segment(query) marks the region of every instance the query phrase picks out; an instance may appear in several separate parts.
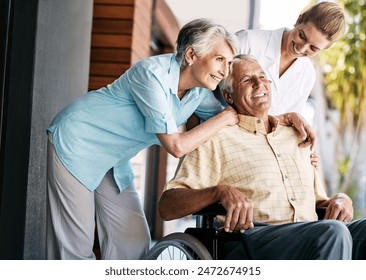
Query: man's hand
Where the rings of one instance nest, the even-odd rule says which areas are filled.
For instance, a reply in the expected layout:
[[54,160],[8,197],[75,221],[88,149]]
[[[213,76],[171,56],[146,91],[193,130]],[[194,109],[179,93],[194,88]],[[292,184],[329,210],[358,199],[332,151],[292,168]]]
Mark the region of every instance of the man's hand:
[[339,193],[334,196],[327,201],[327,206],[326,213],[324,219],[333,219],[338,220],[342,222],[348,222],[352,221],[354,209],[353,211],[352,201],[347,195],[343,193]]
[[237,231],[244,232],[244,230],[254,227],[253,222],[253,205],[251,200],[247,198],[236,188],[225,185],[218,185],[216,187],[219,195],[219,199],[222,204],[227,212],[225,219],[224,228],[225,232],[230,232]]

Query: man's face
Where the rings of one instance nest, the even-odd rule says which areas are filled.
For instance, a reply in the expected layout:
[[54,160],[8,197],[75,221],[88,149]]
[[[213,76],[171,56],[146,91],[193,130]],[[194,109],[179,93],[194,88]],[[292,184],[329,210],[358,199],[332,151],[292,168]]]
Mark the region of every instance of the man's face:
[[271,104],[271,87],[270,82],[260,65],[256,61],[241,60],[234,63],[232,68],[233,90],[232,96],[226,96],[229,102],[233,102],[237,109],[238,113],[256,117],[266,117]]

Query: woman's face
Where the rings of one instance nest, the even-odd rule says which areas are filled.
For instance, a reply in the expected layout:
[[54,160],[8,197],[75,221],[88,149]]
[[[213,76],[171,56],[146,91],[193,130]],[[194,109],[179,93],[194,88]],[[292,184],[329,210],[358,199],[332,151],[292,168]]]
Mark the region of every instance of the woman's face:
[[191,67],[192,69],[193,78],[198,87],[203,87],[212,90],[216,89],[217,86],[221,80],[227,77],[229,69],[229,66],[233,59],[234,54],[232,50],[226,41],[218,38],[213,42],[213,46],[211,50],[208,54],[201,56],[194,55],[192,65],[186,67]]
[[291,57],[295,59],[299,57],[303,57],[305,56],[310,57],[314,56],[321,51],[329,47],[331,43],[324,34],[319,31],[312,22],[297,24],[294,29],[290,31],[286,44],[286,48],[287,54]]

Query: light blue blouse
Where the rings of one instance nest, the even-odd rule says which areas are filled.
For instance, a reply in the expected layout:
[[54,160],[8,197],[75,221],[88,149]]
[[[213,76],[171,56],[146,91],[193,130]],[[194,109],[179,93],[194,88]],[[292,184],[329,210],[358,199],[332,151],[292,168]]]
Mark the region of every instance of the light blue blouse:
[[132,183],[134,176],[129,160],[141,150],[153,144],[161,145],[155,133],[165,133],[170,134],[178,132],[178,126],[184,124],[194,111],[201,119],[206,120],[224,108],[210,90],[201,88],[192,88],[180,101],[177,95],[180,68],[174,54],[165,54],[148,58],[138,62],[111,84],[101,89],[89,92],[64,108],[54,119],[48,129],[53,135],[54,146],[58,156],[67,169],[84,185],[91,191],[97,188],[107,171],[113,168],[115,180],[121,192]]

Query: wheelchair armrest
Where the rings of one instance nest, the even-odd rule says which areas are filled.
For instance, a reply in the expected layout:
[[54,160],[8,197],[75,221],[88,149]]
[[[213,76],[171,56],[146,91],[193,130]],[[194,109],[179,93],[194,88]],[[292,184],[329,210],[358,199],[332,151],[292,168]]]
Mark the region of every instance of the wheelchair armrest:
[[[194,215],[209,216],[224,215],[226,214],[226,210],[222,205],[221,203],[214,203],[192,214]],[[317,207],[316,210],[317,215],[319,220],[323,220],[325,215],[326,209],[326,207]]]
[[226,214],[226,210],[222,205],[221,203],[214,203],[202,209],[195,213],[192,214],[195,215],[204,215],[209,216],[224,215]]
[[214,203],[192,214],[197,217],[196,218],[196,228],[207,228],[205,229],[211,228],[211,229],[215,227],[215,217],[218,215],[225,215],[226,213],[226,209],[219,203]]

